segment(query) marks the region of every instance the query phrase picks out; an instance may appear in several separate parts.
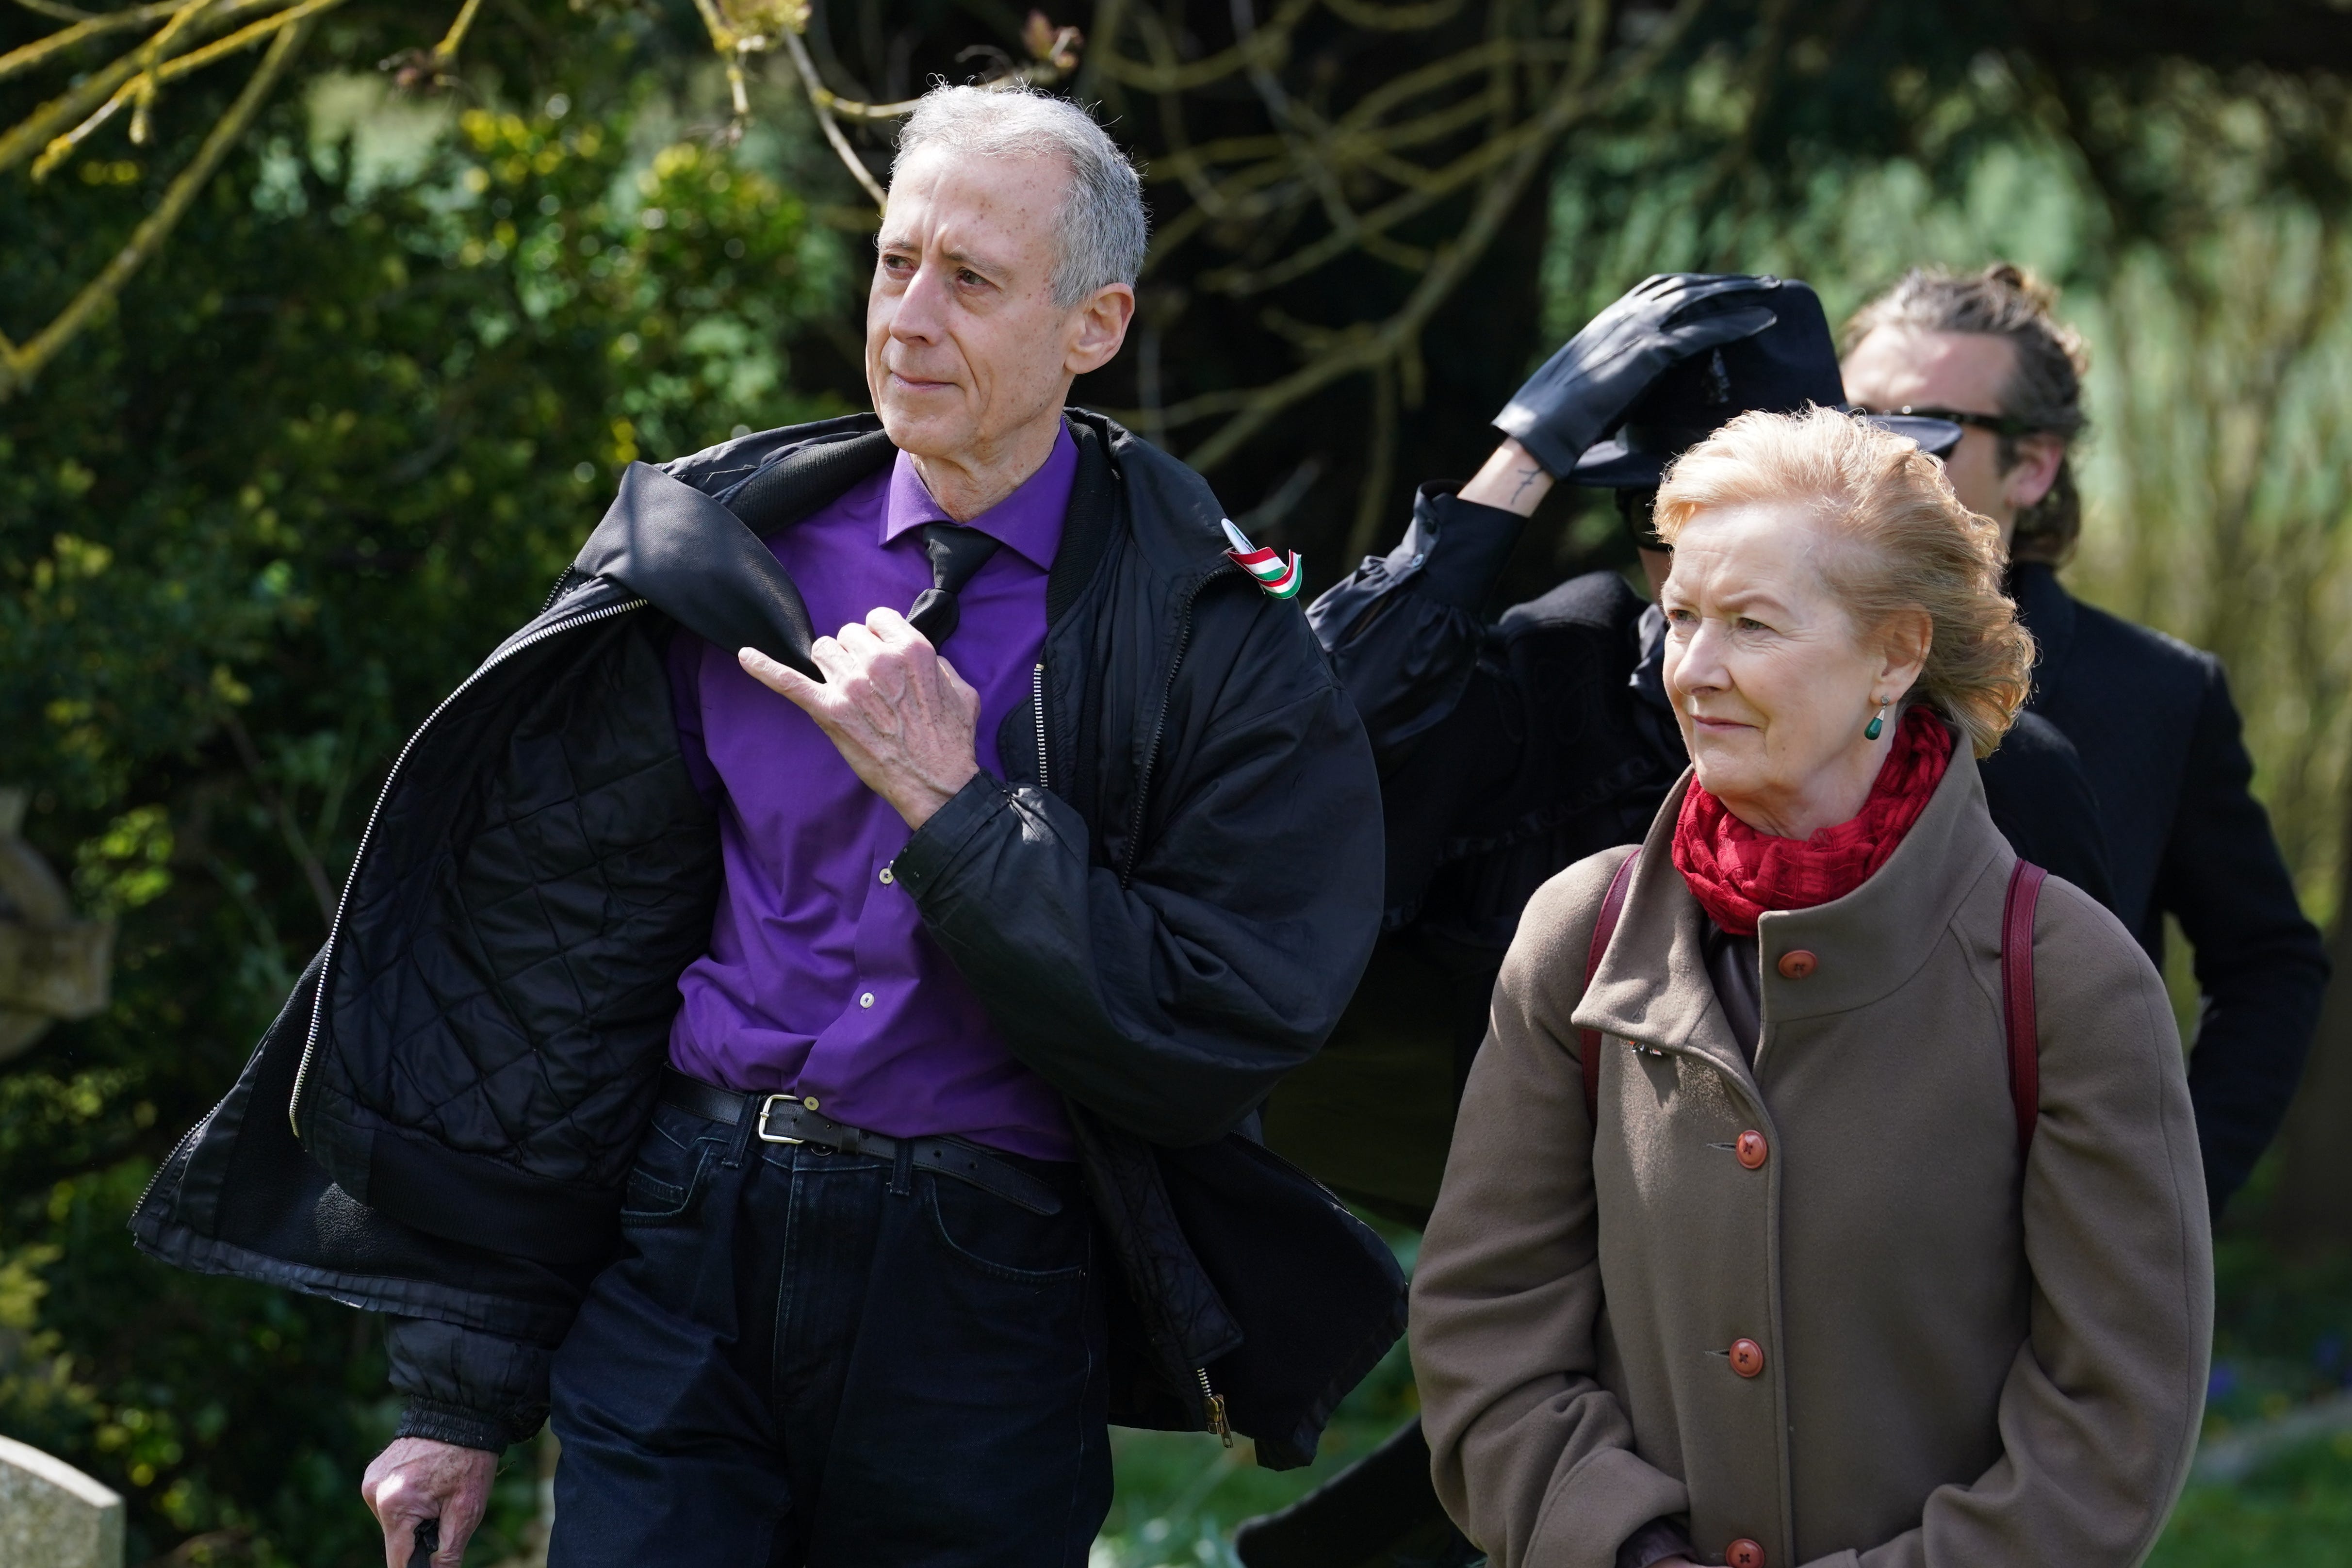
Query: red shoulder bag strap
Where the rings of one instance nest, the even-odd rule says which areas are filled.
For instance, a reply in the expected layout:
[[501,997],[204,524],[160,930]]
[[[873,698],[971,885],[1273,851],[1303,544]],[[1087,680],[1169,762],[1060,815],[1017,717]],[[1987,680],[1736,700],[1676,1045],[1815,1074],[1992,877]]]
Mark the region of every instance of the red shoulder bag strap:
[[[2010,1079],[2021,1159],[2030,1147],[2039,1115],[2038,1041],[2033,962],[2035,912],[2039,893],[2048,873],[2042,868],[2020,859],[2015,866],[2007,891],[2002,928],[2001,963]],[[1588,1088],[1592,1078],[1588,1068]]]
[[[1607,889],[1590,943],[1584,978],[1588,990],[1618,924],[1640,851],[1638,847],[1620,866]],[[1580,1035],[1583,1087],[1589,1119],[1597,1120],[1601,1037],[1598,1030],[1581,1029]]]

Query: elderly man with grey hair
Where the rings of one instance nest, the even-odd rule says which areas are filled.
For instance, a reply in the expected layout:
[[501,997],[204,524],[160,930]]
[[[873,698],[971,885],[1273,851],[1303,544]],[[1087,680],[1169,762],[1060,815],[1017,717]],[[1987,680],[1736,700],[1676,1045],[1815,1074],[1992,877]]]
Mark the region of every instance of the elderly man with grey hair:
[[1249,1435],[1265,1465],[1305,1464],[1330,1408],[1402,1331],[1402,1279],[1381,1241],[1252,1137],[1258,1104],[1331,1028],[1371,949],[1382,889],[1378,785],[1368,744],[1281,574],[1230,537],[1202,479],[1066,395],[1121,346],[1146,237],[1137,174],[1084,111],[1040,93],[944,87],[923,99],[902,134],[868,298],[866,370],[876,413],[756,435],[624,477],[618,496],[546,605],[425,722],[387,780],[330,936],[233,1091],[167,1162],[133,1224],[145,1249],[179,1265],[262,1279],[383,1311],[404,1421],[362,1483],[395,1568],[421,1551],[453,1568],[481,1516],[498,1455],[553,1412],[557,1565],[1083,1564],[1110,1500],[1108,1422]]

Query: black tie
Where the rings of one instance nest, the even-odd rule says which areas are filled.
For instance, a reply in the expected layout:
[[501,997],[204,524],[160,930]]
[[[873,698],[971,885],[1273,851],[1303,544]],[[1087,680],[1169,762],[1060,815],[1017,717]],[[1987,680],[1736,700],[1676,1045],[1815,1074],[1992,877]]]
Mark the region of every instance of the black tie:
[[920,527],[923,548],[932,565],[934,586],[917,596],[907,618],[937,649],[954,633],[960,622],[959,593],[999,548],[1000,541],[976,530],[948,522],[932,522]]

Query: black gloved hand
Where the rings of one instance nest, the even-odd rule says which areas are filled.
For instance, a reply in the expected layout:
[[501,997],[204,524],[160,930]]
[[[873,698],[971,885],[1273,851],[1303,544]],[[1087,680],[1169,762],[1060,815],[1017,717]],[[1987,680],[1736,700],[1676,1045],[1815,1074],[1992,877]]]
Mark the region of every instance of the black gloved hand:
[[1762,302],[1779,280],[1746,275],[1672,274],[1652,276],[1601,311],[1530,377],[1492,423],[1522,445],[1554,479],[1565,478],[1581,455],[1666,368],[1695,353],[1765,331],[1777,318]]

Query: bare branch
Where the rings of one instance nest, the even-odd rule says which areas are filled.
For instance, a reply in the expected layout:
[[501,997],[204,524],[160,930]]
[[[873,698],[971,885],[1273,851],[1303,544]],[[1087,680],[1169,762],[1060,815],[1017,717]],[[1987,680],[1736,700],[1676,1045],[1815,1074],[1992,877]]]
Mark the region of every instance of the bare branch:
[[1151,92],[1188,91],[1205,86],[1255,66],[1278,67],[1286,57],[1292,31],[1321,0],[1285,0],[1273,17],[1252,33],[1247,41],[1193,63],[1178,62],[1173,48],[1149,13],[1137,10],[1132,17],[1156,57],[1150,64],[1118,55],[1115,38],[1108,35],[1100,39],[1093,60],[1103,75],[1124,85]]
[[59,3],[56,0],[15,0],[18,5],[36,14],[71,23],[91,20],[94,15]]
[[78,121],[115,91],[125,80],[173,58],[198,42],[200,37],[231,24],[236,17],[282,8],[286,0],[193,0],[174,12],[163,26],[142,45],[73,84],[65,94],[41,106],[0,136],[0,171],[24,160],[64,127]]
[[126,83],[102,106],[72,132],[53,140],[30,167],[33,179],[41,180],[74,151],[86,137],[107,121],[126,101],[139,104],[131,136],[135,143],[146,142],[143,117],[159,86],[253,46],[310,14],[342,4],[344,0],[304,0],[299,4],[174,59]]
[[1327,9],[1350,25],[1376,31],[1404,31],[1423,30],[1443,25],[1460,11],[1465,0],[1428,0],[1424,3],[1391,5],[1367,3],[1363,0],[1323,0]]
[[850,145],[834,117],[836,100],[820,82],[800,34],[787,31],[784,41],[821,128],[839,158],[879,209],[887,205],[887,194]]
[[[229,110],[216,122],[191,163],[174,178],[159,204],[105,267],[43,331],[20,348],[0,338],[0,400],[28,383],[95,312],[110,302],[161,244],[252,120],[287,65],[309,34],[314,21],[308,15],[278,32],[269,51]],[[324,9],[341,0],[314,0],[315,9]]]
[[30,9],[65,20],[82,16],[74,25],[0,55],[0,80],[23,72],[54,54],[106,33],[130,28],[173,14],[192,4],[194,0],[173,0],[94,16],[84,16],[62,5],[51,8],[25,0],[17,1]]
[[1360,491],[1356,515],[1349,532],[1343,563],[1353,563],[1369,552],[1383,523],[1393,516],[1387,495],[1395,455],[1397,417],[1396,372],[1391,363],[1385,361],[1372,368],[1374,413],[1370,450]]
[[[1290,375],[1247,394],[1234,413],[1200,447],[1186,454],[1188,464],[1204,472],[1214,469],[1285,409],[1335,381],[1394,359],[1475,265],[1543,163],[1554,141],[1597,100],[1603,100],[1643,76],[1682,36],[1708,0],[1681,0],[1675,12],[1599,95],[1583,90],[1592,68],[1563,83],[1520,138],[1515,155],[1481,193],[1458,239],[1443,249],[1398,313],[1375,328],[1356,328],[1335,342],[1334,349]],[[1204,397],[1165,412],[1171,426],[1208,412]],[[1592,0],[1585,6],[1585,28],[1606,25],[1607,6]]]
[[454,60],[480,6],[482,0],[464,0],[458,15],[454,18],[451,26],[432,51],[436,59],[445,65]]
[[284,843],[299,867],[320,912],[323,924],[332,926],[338,898],[322,865],[285,800],[269,781],[257,749],[234,709],[223,712],[223,727],[230,736],[257,797],[275,821]]
[[866,122],[877,122],[901,118],[912,113],[919,101],[912,100],[883,103],[867,102],[845,98],[825,88],[797,34],[787,34],[787,48],[795,54],[795,67],[812,105],[841,120]]

